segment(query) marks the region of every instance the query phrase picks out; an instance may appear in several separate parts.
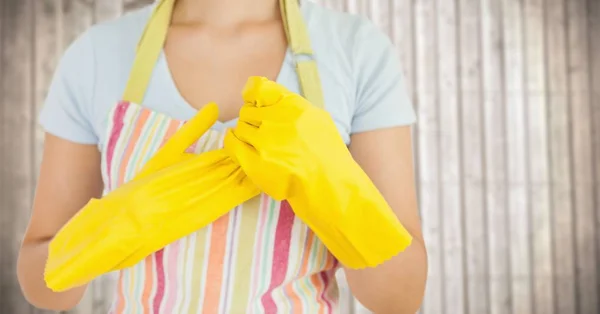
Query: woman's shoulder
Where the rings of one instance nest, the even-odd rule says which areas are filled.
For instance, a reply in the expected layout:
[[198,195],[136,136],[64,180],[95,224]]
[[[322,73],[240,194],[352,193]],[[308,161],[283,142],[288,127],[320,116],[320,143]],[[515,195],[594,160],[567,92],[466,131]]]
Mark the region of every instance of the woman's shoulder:
[[310,1],[304,1],[303,6],[303,13],[305,17],[313,48],[317,58],[323,67],[339,67],[331,70],[340,71],[347,73],[370,62],[379,55],[381,51],[389,51],[395,49],[389,37],[374,23],[366,17],[351,13],[338,11]]
[[153,6],[149,5],[144,7],[128,12],[116,18],[98,23],[94,25],[81,35],[81,37],[88,37],[93,44],[95,51],[102,52],[102,50],[122,53],[128,50],[133,50],[130,48],[135,48],[145,28],[145,26],[152,13]]
[[92,26],[88,31],[91,36],[111,38],[125,38],[129,36],[139,36],[143,32],[144,28],[152,13],[154,5],[147,5],[140,8],[126,12],[118,17],[108,20],[100,22]]
[[77,143],[98,144],[98,134],[102,134],[98,127],[98,118],[104,116],[111,103],[118,100],[128,77],[128,73],[134,58],[138,40],[152,11],[151,7],[145,7],[125,14],[118,18],[96,24],[83,33],[66,49],[57,66],[43,107],[39,119],[45,130],[57,136],[65,138]]
[[310,1],[305,0],[303,8],[311,39],[313,49],[319,68],[326,96],[329,94],[335,104],[343,103],[340,99],[346,99],[351,113],[351,121],[350,134],[395,126],[409,125],[414,122],[415,117],[402,72],[399,55],[390,38],[374,23],[365,17],[350,13],[340,12]]
[[[129,62],[135,54],[135,49],[140,38],[145,28],[145,25],[152,12],[152,6],[150,5],[126,13],[116,18],[95,24],[79,35],[66,49],[65,55],[78,55],[80,59],[84,59],[91,63],[98,64],[110,64],[113,66],[117,66],[124,62]],[[62,57],[65,62],[70,59]]]

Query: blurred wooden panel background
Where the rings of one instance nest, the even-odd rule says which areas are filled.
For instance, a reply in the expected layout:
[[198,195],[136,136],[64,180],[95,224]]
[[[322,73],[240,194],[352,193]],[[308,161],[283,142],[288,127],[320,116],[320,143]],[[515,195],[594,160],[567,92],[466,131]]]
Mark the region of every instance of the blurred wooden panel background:
[[[369,16],[392,38],[398,48],[419,117],[415,138],[422,217],[429,252],[430,276],[422,314],[586,314],[599,313],[600,257],[600,0],[322,0],[328,6]],[[43,313],[30,307],[22,297],[15,276],[16,251],[28,219],[42,147],[42,133],[36,125],[36,119],[57,60],[67,45],[91,24],[116,17],[153,0],[0,0],[0,314]],[[75,313],[88,314],[105,313],[110,297],[110,279],[105,278],[95,283]],[[342,286],[343,314],[367,313],[362,307],[351,299],[347,288]]]

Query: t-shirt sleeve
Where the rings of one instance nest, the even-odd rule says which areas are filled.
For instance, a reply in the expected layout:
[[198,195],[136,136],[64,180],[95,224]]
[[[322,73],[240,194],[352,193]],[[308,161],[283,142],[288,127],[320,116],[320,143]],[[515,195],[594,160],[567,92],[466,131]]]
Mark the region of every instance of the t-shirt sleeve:
[[400,64],[398,55],[395,48],[388,37],[369,21],[357,35],[353,55],[354,71],[356,86],[356,100],[351,129],[351,133],[357,133],[392,127],[409,125],[414,123],[416,119]]
[[62,57],[56,69],[49,88],[48,93],[39,116],[39,122],[45,131],[58,137],[80,144],[98,144],[98,138],[94,131],[91,117],[92,111],[94,84],[94,58],[92,44],[90,36],[87,32],[70,45]]

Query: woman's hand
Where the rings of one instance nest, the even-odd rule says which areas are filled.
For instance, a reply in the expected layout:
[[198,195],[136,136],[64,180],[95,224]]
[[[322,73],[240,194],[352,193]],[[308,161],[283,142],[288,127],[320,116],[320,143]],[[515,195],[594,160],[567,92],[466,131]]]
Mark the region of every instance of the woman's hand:
[[328,173],[336,172],[340,175],[349,170],[348,162],[354,163],[350,154],[329,113],[312,105],[309,101],[278,84],[263,78],[251,77],[243,93],[244,105],[241,110],[238,125],[235,129],[229,130],[224,145],[240,163],[253,182],[267,194],[278,200],[288,199],[298,192],[297,185],[303,182],[311,182],[326,169]]
[[225,141],[225,148],[240,165],[253,183],[272,197],[289,202],[297,217],[310,227],[336,258],[346,267],[356,269],[376,266],[396,255],[410,244],[412,237],[401,224],[377,189],[359,165],[355,162],[328,113],[315,107],[302,97],[290,92],[281,85],[262,78],[251,78],[244,92],[245,105],[241,111],[238,126],[228,132]]

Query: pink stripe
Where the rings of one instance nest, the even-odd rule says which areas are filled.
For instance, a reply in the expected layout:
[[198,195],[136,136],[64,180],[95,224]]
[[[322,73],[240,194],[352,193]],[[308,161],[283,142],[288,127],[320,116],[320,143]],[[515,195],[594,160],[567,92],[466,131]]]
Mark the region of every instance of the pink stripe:
[[178,271],[177,264],[178,260],[179,248],[182,242],[179,241],[169,246],[168,267],[169,280],[167,289],[168,289],[166,304],[164,312],[167,313],[174,313],[173,309],[177,298],[178,280]]
[[109,139],[107,143],[107,154],[106,158],[107,168],[107,173],[109,177],[109,189],[112,190],[113,188],[111,185],[112,180],[111,176],[112,172],[112,166],[114,151],[122,130],[124,126],[124,118],[126,113],[129,106],[129,102],[120,102],[115,109],[113,116],[113,127],[111,131]]
[[273,300],[272,293],[274,289],[281,286],[285,278],[288,266],[292,228],[295,216],[290,205],[287,201],[283,201],[280,206],[279,217],[276,230],[275,237],[272,268],[271,281],[269,288],[261,298],[262,303],[266,313],[273,314],[277,313],[277,306]]
[[[265,193],[261,195],[260,214],[260,221],[257,227],[257,239],[256,243],[263,243],[264,233],[266,226],[267,215],[268,205],[268,198]],[[259,284],[260,276],[260,268],[261,260],[254,258],[254,265],[252,279],[252,290],[250,294],[253,302],[256,296]],[[262,256],[263,245],[255,245],[254,256]]]
[[330,276],[335,275],[330,273],[332,272],[335,273],[335,267],[334,269],[326,271],[321,272],[320,275],[322,277],[323,283],[323,288],[321,292],[321,298],[326,304],[328,310],[327,313],[332,313],[332,305],[328,298],[327,299],[326,293],[329,289],[330,282],[331,280]]
[[156,286],[157,284],[156,293],[153,302],[153,307],[154,313],[161,313],[160,308],[164,297],[165,291],[165,282],[164,263],[163,259],[164,253],[164,249],[161,249],[154,254],[156,269],[157,279]]

